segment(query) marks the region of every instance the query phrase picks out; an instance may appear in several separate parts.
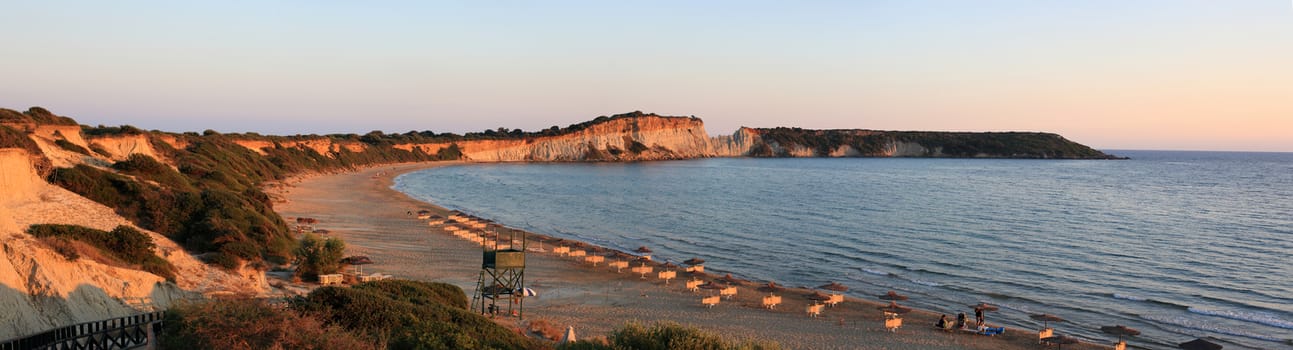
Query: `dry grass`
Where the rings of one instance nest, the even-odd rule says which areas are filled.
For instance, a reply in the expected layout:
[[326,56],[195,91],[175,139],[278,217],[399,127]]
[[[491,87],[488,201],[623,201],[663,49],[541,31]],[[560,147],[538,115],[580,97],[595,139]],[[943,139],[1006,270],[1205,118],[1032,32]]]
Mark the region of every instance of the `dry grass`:
[[528,331],[542,338],[555,341],[558,340],[562,336],[561,329],[546,319],[534,319],[529,321],[527,328]]

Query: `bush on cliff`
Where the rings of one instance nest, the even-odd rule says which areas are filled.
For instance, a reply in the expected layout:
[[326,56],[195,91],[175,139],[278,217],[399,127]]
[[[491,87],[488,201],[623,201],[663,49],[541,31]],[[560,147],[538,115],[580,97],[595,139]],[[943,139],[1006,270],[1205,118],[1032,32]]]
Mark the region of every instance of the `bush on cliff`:
[[[58,240],[72,240],[82,242],[99,249],[101,253],[108,255],[125,264],[136,266],[140,269],[165,278],[171,281],[175,281],[175,270],[174,266],[154,253],[155,246],[151,237],[129,226],[119,226],[110,231],[104,231],[76,225],[38,224],[29,226],[27,232],[35,237],[46,238],[54,238]],[[71,246],[61,242],[53,246],[62,253],[72,259],[75,259],[64,251]]]
[[373,340],[363,337],[335,325],[329,325],[314,315],[295,312],[274,307],[261,300],[219,300],[176,306],[167,311],[163,322],[164,328],[160,335],[160,349],[238,350],[247,349],[377,349],[383,347]]

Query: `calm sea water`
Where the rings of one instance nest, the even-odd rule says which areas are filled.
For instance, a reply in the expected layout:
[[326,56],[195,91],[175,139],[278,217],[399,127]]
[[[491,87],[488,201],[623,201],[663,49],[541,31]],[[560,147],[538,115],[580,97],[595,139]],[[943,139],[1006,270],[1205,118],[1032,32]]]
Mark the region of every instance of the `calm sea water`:
[[953,315],[980,301],[1000,305],[1002,311],[988,314],[989,320],[1029,329],[1042,328],[1026,315],[1051,312],[1070,321],[1056,325],[1057,332],[1110,343],[1116,338],[1100,333],[1099,326],[1121,324],[1143,331],[1130,344],[1164,349],[1199,336],[1214,336],[1230,342],[1227,347],[1292,348],[1284,340],[1293,338],[1293,169],[1293,153],[1252,153],[1113,151],[1134,159],[1125,161],[1079,161],[955,159],[727,159],[612,164],[496,164],[447,167],[406,174],[396,180],[395,188],[416,198],[478,215],[515,227],[627,250],[646,244],[657,256],[678,262],[695,256],[708,260],[707,269],[760,281],[773,280],[791,286],[817,286],[834,280],[852,286],[851,295],[871,298],[890,289],[912,296],[908,304]]

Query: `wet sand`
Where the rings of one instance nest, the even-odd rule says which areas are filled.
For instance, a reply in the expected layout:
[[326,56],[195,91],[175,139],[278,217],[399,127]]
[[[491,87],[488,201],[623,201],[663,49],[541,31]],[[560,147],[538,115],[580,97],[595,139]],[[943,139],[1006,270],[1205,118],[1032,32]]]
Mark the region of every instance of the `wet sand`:
[[[1002,335],[991,337],[959,332],[949,333],[933,328],[940,314],[918,310],[904,316],[904,325],[895,332],[886,331],[879,298],[862,300],[851,298],[836,306],[825,308],[820,317],[809,317],[806,313],[808,290],[788,289],[775,293],[783,297],[783,304],[772,311],[761,307],[761,297],[769,294],[756,289],[766,281],[753,281],[739,288],[736,296],[708,309],[701,304],[702,295],[714,295],[714,290],[689,291],[684,288],[685,281],[692,278],[711,280],[718,276],[693,274],[681,271],[669,285],[649,274],[646,280],[626,269],[620,274],[605,263],[594,266],[581,260],[552,254],[552,242],[541,245],[548,253],[527,253],[526,286],[535,289],[540,296],[525,298],[524,321],[509,317],[498,317],[499,322],[520,329],[529,321],[544,320],[558,327],[573,326],[580,338],[604,336],[627,322],[671,321],[704,329],[731,339],[775,341],[788,349],[1040,349],[1036,330],[1009,329]],[[368,255],[375,263],[364,267],[364,272],[377,272],[407,279],[444,282],[460,286],[470,296],[475,291],[482,258],[480,246],[408,214],[429,209],[434,215],[448,217],[449,210],[413,199],[390,188],[397,174],[460,162],[445,162],[395,165],[369,168],[347,173],[299,176],[269,187],[277,211],[290,222],[297,217],[310,217],[320,220],[314,227],[329,230],[328,236],[339,237],[347,242],[347,255]],[[1063,346],[1067,349],[1108,349],[1107,345],[1079,344]],[[527,246],[534,249],[545,236],[531,235]],[[945,310],[951,319],[958,312],[973,313],[967,310]]]

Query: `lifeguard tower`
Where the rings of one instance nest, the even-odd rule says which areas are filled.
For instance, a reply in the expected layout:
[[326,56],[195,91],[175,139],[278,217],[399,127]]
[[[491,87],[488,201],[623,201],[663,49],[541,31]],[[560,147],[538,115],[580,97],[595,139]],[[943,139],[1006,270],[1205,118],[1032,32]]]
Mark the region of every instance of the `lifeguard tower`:
[[507,231],[506,235],[489,230],[486,235],[494,236],[492,240],[484,240],[492,245],[482,244],[483,258],[477,287],[472,302],[472,310],[491,316],[501,313],[505,315],[513,315],[523,319],[525,252],[526,237],[524,232],[500,227],[502,231]]

